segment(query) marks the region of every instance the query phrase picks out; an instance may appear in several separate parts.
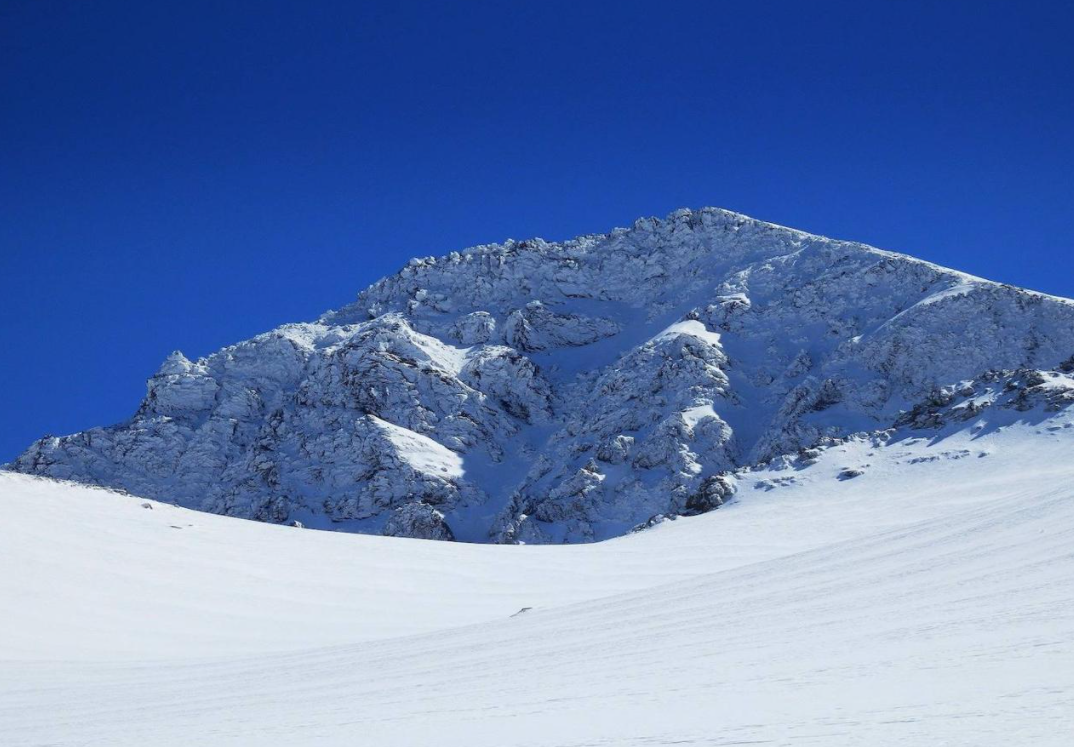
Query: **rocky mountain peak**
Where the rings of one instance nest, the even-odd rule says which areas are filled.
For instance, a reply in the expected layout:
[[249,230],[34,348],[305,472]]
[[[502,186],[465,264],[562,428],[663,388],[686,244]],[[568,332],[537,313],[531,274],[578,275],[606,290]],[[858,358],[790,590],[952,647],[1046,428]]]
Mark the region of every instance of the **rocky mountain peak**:
[[508,241],[416,260],[358,294],[356,301],[311,323],[287,325],[193,362],[174,352],[148,382],[146,398],[133,418],[118,425],[36,442],[8,468],[105,485],[218,513],[315,527],[465,541],[550,542],[593,541],[621,534],[657,515],[694,513],[719,506],[731,496],[734,470],[857,432],[918,425],[911,415],[938,392],[998,371],[1053,371],[1074,354],[1074,304],[852,242],[829,239],[706,207],[562,242]]

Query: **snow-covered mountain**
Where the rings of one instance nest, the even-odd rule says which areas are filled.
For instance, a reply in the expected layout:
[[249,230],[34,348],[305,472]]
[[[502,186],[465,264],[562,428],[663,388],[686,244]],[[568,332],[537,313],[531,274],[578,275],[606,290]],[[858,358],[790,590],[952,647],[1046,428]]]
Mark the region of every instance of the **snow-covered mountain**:
[[887,443],[907,430],[958,421],[971,430],[987,408],[1060,408],[1074,398],[1074,303],[970,276],[863,244],[827,239],[708,207],[635,222],[632,227],[562,242],[512,241],[415,261],[360,293],[355,302],[312,323],[287,325],[194,362],[174,352],[149,381],[146,398],[130,421],[36,442],[8,469],[110,487],[191,508],[272,522],[423,538],[536,543],[593,541],[671,516],[702,513],[724,504],[748,468],[765,463],[807,464],[817,449],[862,432]]
[[[1001,744],[1067,745],[1074,716],[1074,303],[974,278],[914,259],[707,209],[560,244],[516,241],[413,263],[316,323],[289,325],[194,362],[174,353],[150,380],[144,404],[130,421],[32,445],[0,478],[0,745],[173,745],[198,744],[555,746],[691,744]],[[354,536],[270,524],[295,523],[396,537]],[[398,536],[520,543],[525,546],[413,541]],[[619,536],[606,543],[541,547]],[[270,522],[239,521],[190,508]]]

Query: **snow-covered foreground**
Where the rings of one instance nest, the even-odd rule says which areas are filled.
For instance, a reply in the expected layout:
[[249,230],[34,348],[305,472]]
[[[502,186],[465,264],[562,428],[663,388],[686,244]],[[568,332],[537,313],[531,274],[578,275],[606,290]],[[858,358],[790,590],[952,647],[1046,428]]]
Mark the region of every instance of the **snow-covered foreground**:
[[[224,518],[83,487],[0,472],[0,601],[0,745],[658,745],[663,744],[1068,745],[1074,730],[1074,430],[1068,413],[1047,419],[874,447],[863,441],[834,447],[807,469],[750,473],[740,484],[737,501],[715,512],[600,544],[557,547],[471,545],[326,533]],[[862,468],[859,478],[836,479],[843,468]]]

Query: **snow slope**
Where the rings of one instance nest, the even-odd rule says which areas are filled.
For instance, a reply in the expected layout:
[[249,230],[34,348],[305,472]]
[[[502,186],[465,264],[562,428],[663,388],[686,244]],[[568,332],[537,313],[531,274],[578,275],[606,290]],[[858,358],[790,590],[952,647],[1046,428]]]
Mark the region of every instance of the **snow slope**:
[[[797,745],[1067,745],[1074,730],[1074,426],[1070,409],[992,409],[972,421],[847,440],[799,460],[742,473],[735,499],[714,513],[664,522],[647,531],[602,543],[554,547],[477,545],[336,534],[234,520],[42,478],[0,473],[0,600],[0,745],[581,745],[746,744]],[[954,410],[982,396],[967,392],[965,400],[936,404]]]

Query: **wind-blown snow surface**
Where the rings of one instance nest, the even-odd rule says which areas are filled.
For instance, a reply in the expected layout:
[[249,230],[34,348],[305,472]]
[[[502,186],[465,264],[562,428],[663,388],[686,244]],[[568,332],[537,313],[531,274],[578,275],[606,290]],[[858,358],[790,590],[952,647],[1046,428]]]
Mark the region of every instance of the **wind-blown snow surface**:
[[1074,426],[1070,409],[988,407],[968,422],[962,411],[985,399],[1021,395],[999,386],[970,391],[912,414],[938,428],[851,439],[797,460],[738,475],[738,497],[715,513],[670,521],[620,540],[563,547],[477,545],[349,535],[239,521],[94,489],[14,474],[0,474],[0,600],[0,745],[519,745],[569,747],[604,745],[1068,745],[1074,727]]
[[906,411],[935,402],[936,392],[998,371],[1054,370],[1074,354],[1074,304],[851,242],[830,240],[714,208],[637,221],[632,227],[564,242],[514,241],[418,260],[360,293],[356,302],[313,323],[288,325],[193,362],[175,352],[149,381],[147,395],[136,415],[120,425],[39,440],[9,467],[17,471],[92,483],[220,514],[360,532],[472,541],[547,543],[592,541],[623,534],[656,516],[696,513],[718,505],[732,488],[720,474],[799,451],[824,439],[887,428]]

